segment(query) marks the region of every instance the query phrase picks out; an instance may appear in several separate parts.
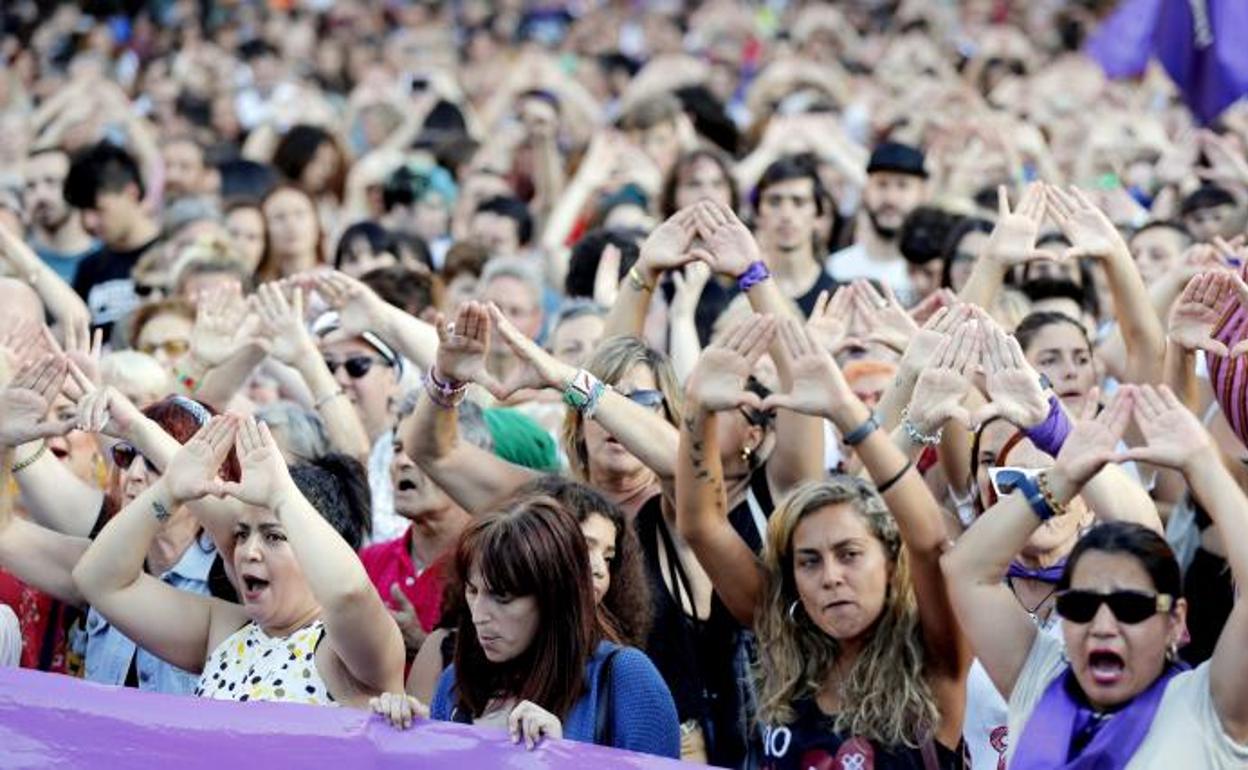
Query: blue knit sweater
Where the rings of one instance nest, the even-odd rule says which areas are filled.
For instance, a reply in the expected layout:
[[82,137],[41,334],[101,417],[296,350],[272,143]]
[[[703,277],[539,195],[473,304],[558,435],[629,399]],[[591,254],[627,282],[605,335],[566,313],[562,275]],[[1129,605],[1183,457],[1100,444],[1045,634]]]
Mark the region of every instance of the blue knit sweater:
[[[613,738],[612,747],[673,758],[680,756],[680,732],[676,709],[669,689],[648,657],[636,648],[623,647],[614,657],[611,670]],[[573,706],[563,723],[563,738],[593,743],[599,691],[597,673],[606,656],[615,646],[607,642],[602,642],[586,667],[586,684],[589,689]],[[438,682],[431,704],[431,718],[451,722],[455,706],[455,672],[453,664],[443,672]]]

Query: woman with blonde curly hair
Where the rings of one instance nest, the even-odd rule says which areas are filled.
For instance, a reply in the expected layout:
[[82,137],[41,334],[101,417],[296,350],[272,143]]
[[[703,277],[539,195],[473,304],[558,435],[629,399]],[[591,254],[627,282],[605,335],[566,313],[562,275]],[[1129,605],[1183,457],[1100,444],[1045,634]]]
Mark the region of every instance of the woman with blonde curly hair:
[[[677,519],[680,530],[733,616],[756,632],[760,651],[757,673],[760,729],[750,752],[768,770],[816,766],[943,769],[963,767],[961,736],[969,652],[956,623],[938,561],[946,539],[939,507],[918,473],[852,391],[831,357],[794,318],[777,321],[765,316],[746,319],[705,351],[687,385],[677,476]],[[718,415],[745,406],[786,409],[831,419],[875,483],[841,474],[796,488],[770,517],[761,564],[727,520],[722,466],[716,440]],[[787,353],[794,369],[792,388],[761,400],[745,389],[746,374],[775,340]]]

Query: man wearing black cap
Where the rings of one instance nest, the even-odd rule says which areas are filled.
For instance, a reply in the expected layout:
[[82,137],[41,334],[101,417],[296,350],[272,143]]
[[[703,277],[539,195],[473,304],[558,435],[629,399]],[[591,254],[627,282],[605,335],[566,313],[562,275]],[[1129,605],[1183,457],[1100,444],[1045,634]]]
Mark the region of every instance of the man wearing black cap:
[[899,235],[906,216],[915,208],[924,202],[927,196],[926,173],[923,152],[914,147],[894,142],[885,142],[877,147],[871,155],[867,170],[867,180],[863,193],[863,204],[855,227],[856,239],[854,244],[833,254],[828,260],[828,270],[839,282],[868,277],[891,287],[905,302],[910,298],[911,290],[906,261],[899,250]]

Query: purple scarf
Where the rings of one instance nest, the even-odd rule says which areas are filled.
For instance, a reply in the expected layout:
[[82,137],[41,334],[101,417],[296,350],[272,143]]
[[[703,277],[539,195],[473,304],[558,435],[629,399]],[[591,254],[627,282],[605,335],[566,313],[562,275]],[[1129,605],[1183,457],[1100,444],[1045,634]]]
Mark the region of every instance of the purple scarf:
[[1007,579],[1029,579],[1048,584],[1057,585],[1064,571],[1066,560],[1063,559],[1057,563],[1048,567],[1034,568],[1028,567],[1015,560],[1011,561],[1006,575]]
[[[1184,663],[1169,665],[1149,687],[1116,712],[1099,720],[1086,702],[1069,666],[1049,684],[1028,720],[1015,750],[1011,770],[1122,770],[1134,755],[1148,732],[1167,685],[1172,677],[1188,668]],[[1079,749],[1072,754],[1072,745],[1078,736]]]

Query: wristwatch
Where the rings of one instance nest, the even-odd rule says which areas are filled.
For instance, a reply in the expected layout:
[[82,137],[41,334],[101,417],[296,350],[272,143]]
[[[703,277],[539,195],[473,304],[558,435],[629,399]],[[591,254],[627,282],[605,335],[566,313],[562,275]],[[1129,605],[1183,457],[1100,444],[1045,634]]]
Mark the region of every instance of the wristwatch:
[[1035,515],[1043,522],[1053,517],[1056,512],[1047,499],[1036,479],[1019,470],[1007,469],[999,472],[996,478],[996,483],[999,489],[1007,494],[1016,490],[1022,492]]

